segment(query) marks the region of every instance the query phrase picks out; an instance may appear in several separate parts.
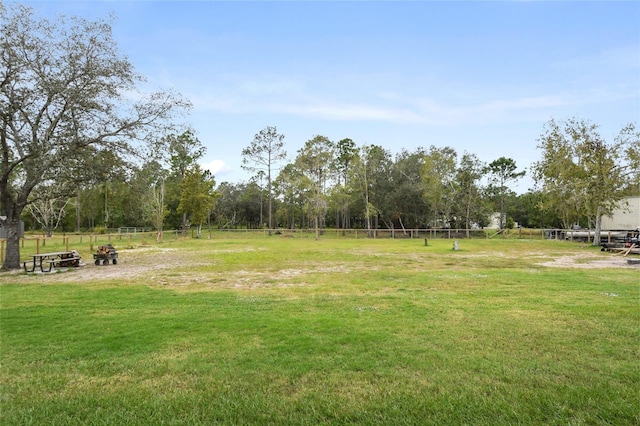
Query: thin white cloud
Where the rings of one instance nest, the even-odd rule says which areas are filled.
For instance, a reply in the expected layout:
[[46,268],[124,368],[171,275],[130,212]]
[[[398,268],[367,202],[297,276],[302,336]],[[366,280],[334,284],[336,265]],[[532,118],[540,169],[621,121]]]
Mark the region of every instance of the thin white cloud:
[[512,96],[494,97],[489,87],[482,93],[475,93],[462,99],[456,96],[446,97],[446,88],[441,88],[432,96],[407,96],[398,91],[391,90],[367,93],[362,87],[350,91],[346,88],[332,88],[331,93],[317,93],[300,79],[292,78],[296,83],[287,83],[282,79],[268,83],[262,89],[258,80],[247,82],[236,81],[234,85],[223,87],[212,87],[205,91],[188,95],[197,110],[233,114],[281,114],[328,121],[379,121],[398,124],[423,124],[441,126],[498,123],[509,120],[517,122],[539,120],[565,108],[599,104],[636,96],[616,87],[592,87],[587,90],[576,88],[558,93],[550,93],[532,96]]
[[573,57],[557,62],[551,65],[558,71],[563,72],[573,72],[577,71],[581,74],[590,73],[602,75],[603,68],[613,73],[626,72],[637,72],[640,68],[638,45],[630,45],[611,48],[580,57]]
[[414,111],[402,107],[397,108],[359,104],[354,104],[335,102],[321,102],[297,103],[273,103],[264,106],[271,112],[275,112],[326,120],[355,121],[363,121],[374,120],[401,123],[414,122],[418,122],[422,121],[421,117]]
[[227,172],[231,171],[232,169],[226,162],[222,160],[214,159],[214,160],[201,164],[202,168],[211,172],[215,176],[219,175],[223,175]]

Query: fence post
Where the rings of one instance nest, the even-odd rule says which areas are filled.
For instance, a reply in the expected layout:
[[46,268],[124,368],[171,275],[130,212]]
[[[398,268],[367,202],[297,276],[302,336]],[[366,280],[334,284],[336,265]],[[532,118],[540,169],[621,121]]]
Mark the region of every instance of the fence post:
[[36,254],[39,254],[40,252],[40,240],[37,236],[36,238]]

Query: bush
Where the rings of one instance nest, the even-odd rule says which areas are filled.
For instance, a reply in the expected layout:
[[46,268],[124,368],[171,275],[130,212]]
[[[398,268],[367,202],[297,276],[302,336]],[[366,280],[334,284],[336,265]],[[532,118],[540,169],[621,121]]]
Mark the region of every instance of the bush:
[[93,228],[93,233],[96,234],[105,234],[107,233],[107,229],[105,227],[101,226],[98,226]]

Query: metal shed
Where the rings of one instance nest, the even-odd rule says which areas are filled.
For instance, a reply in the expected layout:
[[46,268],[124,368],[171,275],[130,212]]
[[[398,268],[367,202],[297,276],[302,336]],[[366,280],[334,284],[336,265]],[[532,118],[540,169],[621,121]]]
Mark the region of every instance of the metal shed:
[[633,230],[640,227],[640,195],[637,196],[627,197],[623,199],[618,208],[614,210],[610,216],[603,216],[602,221],[602,230]]

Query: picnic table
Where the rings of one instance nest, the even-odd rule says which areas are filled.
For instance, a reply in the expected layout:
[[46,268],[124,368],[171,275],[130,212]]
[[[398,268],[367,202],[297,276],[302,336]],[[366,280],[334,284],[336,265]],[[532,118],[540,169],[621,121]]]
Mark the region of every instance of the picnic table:
[[24,261],[23,265],[25,272],[34,272],[36,268],[39,268],[41,272],[51,272],[54,267],[79,267],[81,258],[77,250],[68,251],[32,254],[32,258],[31,269],[28,269],[27,265],[30,261]]

